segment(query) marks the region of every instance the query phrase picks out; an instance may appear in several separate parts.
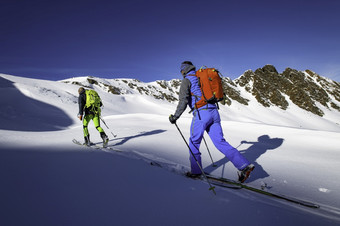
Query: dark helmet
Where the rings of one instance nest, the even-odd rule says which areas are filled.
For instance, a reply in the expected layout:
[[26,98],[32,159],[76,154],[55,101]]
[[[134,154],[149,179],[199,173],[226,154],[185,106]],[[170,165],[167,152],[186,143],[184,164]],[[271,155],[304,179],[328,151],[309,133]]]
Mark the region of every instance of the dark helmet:
[[190,61],[185,61],[183,62],[182,63],[180,69],[180,73],[181,71],[182,75],[186,75],[189,72],[193,70],[197,70],[196,69],[192,62]]
[[82,87],[81,86],[78,90],[79,95],[80,94],[86,90]]

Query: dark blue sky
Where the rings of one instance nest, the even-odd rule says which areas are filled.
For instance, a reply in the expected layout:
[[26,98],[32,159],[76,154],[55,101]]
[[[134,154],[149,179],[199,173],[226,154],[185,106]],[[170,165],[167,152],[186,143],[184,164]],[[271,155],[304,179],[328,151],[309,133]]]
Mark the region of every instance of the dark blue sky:
[[68,1],[3,0],[0,4],[0,72],[20,76],[56,80],[77,76],[85,76],[89,75],[106,78],[135,78],[145,82],[163,79],[181,78],[178,67],[183,60],[190,60],[198,67],[204,65],[216,67],[226,76],[234,79],[248,69],[254,70],[267,64],[273,64],[280,73],[287,67],[301,70],[310,69],[321,75],[340,82],[340,1],[336,0],[255,1],[201,0],[192,1],[178,0],[164,1],[160,0],[152,1],[144,0],[100,1],[96,0]]

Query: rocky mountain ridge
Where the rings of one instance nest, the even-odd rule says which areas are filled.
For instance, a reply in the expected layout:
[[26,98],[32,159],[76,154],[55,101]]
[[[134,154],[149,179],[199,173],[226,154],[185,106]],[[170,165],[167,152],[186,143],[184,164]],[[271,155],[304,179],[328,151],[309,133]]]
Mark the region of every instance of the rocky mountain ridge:
[[[284,110],[286,110],[289,106],[289,100],[297,106],[316,115],[322,116],[325,114],[320,107],[320,104],[328,109],[334,109],[340,112],[340,83],[331,80],[321,76],[310,70],[300,71],[294,70],[296,69],[287,68],[282,73],[278,73],[275,67],[271,65],[267,65],[254,71],[247,70],[243,75],[233,81],[233,83],[228,83],[233,86],[245,88],[246,92],[250,93],[255,97],[257,101],[265,107],[276,106]],[[239,96],[236,101],[246,104],[247,100]],[[227,84],[226,90],[230,89]],[[231,94],[230,97],[234,97]]]
[[[273,65],[266,65],[254,71],[248,70],[238,78],[233,80],[227,77],[223,77],[223,86],[226,95],[225,104],[231,106],[233,102],[237,102],[243,105],[248,105],[251,101],[247,93],[254,97],[258,103],[265,107],[275,106],[283,110],[289,108],[290,104],[294,104],[300,108],[322,117],[324,114],[324,109],[334,110],[340,113],[340,83],[331,80],[321,76],[310,70],[300,71],[291,68],[287,68],[280,74]],[[174,79],[169,81],[161,80],[149,83],[144,83],[135,79],[104,79],[92,77],[80,77],[76,78],[63,80],[62,82],[74,84],[90,88],[97,87],[105,91],[116,95],[137,94],[150,96],[156,99],[165,100],[169,102],[174,102],[178,101],[179,88],[181,83],[181,79]]]

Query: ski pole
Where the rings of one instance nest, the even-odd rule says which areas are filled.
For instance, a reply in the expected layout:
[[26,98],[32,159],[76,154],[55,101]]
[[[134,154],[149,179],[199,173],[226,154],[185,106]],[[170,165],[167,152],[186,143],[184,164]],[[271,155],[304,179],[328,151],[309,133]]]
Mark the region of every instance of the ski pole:
[[176,122],[174,123],[183,139],[189,149],[190,152],[197,164],[205,178],[208,183],[210,188],[209,189],[210,191],[211,189],[216,196],[216,193],[214,189],[215,189],[215,187],[211,185],[211,184],[203,170],[197,159],[193,153],[186,140],[181,131],[176,123]]
[[100,118],[101,120],[104,124],[110,131],[114,138],[115,137],[118,135],[112,133],[110,129],[102,118],[101,116]]
[[205,144],[210,157],[213,165],[213,167],[217,167],[217,165],[215,164],[213,160],[209,149],[205,139],[203,135],[203,140]]
[[243,144],[247,142],[245,141],[241,141],[240,144],[235,148],[237,149]]

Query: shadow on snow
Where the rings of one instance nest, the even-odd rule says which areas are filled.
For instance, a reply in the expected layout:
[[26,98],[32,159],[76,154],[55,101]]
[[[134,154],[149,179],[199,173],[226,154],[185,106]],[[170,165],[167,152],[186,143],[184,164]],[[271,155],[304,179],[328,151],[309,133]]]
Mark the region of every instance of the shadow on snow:
[[[252,174],[250,178],[246,181],[249,182],[254,181],[254,180],[268,177],[269,175],[266,171],[257,161],[258,157],[259,158],[268,151],[276,149],[281,146],[284,140],[285,139],[279,138],[271,138],[267,135],[263,135],[259,137],[257,141],[241,141],[241,143],[239,147],[243,144],[251,144],[251,145],[248,149],[242,150],[239,152],[252,163],[255,165],[255,169]],[[222,177],[223,177],[225,165],[229,162],[228,158],[225,157],[214,163],[219,167],[223,166],[221,178]],[[204,168],[205,172],[210,173],[217,169],[212,164]]]
[[[0,147],[0,175],[2,183],[1,192],[6,195],[1,198],[0,217],[2,225],[27,225],[27,221],[34,225],[112,225],[112,222],[119,224],[135,225],[146,217],[151,221],[153,216],[147,217],[148,212],[150,212],[148,204],[144,202],[134,202],[133,206],[139,211],[134,212],[134,218],[126,217],[131,211],[131,201],[122,201],[131,199],[131,190],[123,190],[136,186],[136,182],[148,187],[143,189],[147,192],[156,185],[149,183],[144,183],[144,172],[136,171],[134,167],[128,167],[121,169],[122,162],[128,163],[138,164],[137,168],[142,167],[145,163],[102,152],[92,151],[73,151],[69,149],[51,149],[50,147],[28,148],[24,150]],[[131,175],[136,176],[133,180],[127,180]],[[141,200],[137,196],[131,200]],[[158,205],[154,202],[150,207]],[[122,180],[124,184],[118,184]]]
[[113,140],[113,141],[118,140],[122,140],[114,145],[113,146],[123,145],[125,143],[132,139],[134,139],[140,137],[154,135],[162,133],[166,131],[167,130],[162,130],[158,129],[160,130],[154,130],[146,132],[145,131],[140,133],[140,134],[135,135],[131,136],[125,137],[114,139]]
[[4,130],[21,131],[54,131],[61,130],[73,123],[72,119],[68,116],[60,109],[52,105],[45,103],[39,101],[28,97],[22,94],[13,84],[13,82],[6,79],[0,76],[0,93],[1,99],[0,122],[0,129]]

